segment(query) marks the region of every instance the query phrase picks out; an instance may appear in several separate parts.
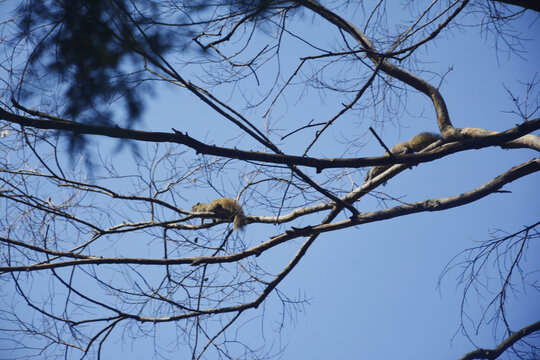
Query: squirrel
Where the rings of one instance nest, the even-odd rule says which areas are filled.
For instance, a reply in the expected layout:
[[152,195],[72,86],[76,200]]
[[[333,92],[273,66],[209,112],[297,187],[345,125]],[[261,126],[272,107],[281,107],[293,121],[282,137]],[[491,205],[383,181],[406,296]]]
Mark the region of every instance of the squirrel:
[[[391,155],[398,155],[412,153],[420,151],[437,140],[441,139],[441,136],[437,134],[428,132],[422,132],[408,140],[410,141],[401,142],[390,148]],[[390,168],[393,165],[387,165],[383,166],[375,166],[371,168],[368,172],[366,176],[365,181],[369,181],[383,172]],[[389,156],[388,152],[385,152],[385,156]]]
[[241,204],[237,200],[230,198],[219,198],[212,201],[208,204],[200,203],[194,204],[190,212],[197,212],[210,213],[214,214],[217,218],[233,219],[234,230],[242,229],[247,223],[247,219],[244,214]]

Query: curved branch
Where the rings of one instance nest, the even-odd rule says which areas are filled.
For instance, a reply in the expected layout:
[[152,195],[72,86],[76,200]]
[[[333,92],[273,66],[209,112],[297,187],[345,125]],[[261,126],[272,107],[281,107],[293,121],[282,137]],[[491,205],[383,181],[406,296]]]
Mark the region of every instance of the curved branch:
[[540,12],[540,4],[538,1],[522,0],[491,0],[494,2],[498,2],[511,5],[518,6],[523,8]]
[[518,331],[513,334],[506,339],[498,346],[494,349],[478,349],[471,352],[462,357],[460,360],[487,359],[492,360],[499,358],[498,357],[505,351],[510,347],[514,345],[523,338],[535,332],[540,331],[540,321],[539,321],[525,327]]
[[349,34],[365,49],[367,55],[373,63],[380,67],[381,71],[403,82],[428,96],[432,101],[436,111],[439,128],[444,138],[452,138],[456,135],[456,131],[452,125],[446,104],[438,89],[426,81],[392,64],[385,59],[383,55],[379,53],[371,42],[360,29],[314,0],[301,0],[300,3]]

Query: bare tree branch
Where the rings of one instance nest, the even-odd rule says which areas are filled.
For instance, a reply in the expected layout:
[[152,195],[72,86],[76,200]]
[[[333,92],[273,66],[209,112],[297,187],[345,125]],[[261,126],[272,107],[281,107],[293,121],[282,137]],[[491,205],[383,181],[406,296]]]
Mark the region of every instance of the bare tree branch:
[[535,1],[519,0],[491,0],[491,1],[503,3],[507,4],[521,7],[539,12],[540,12],[540,4],[537,4],[539,3]]
[[461,360],[484,359],[492,360],[496,359],[503,354],[506,350],[514,345],[519,341],[525,337],[530,335],[540,330],[540,321],[539,321],[527,326],[516,332],[507,338],[498,346],[494,349],[478,349],[471,352],[459,359]]

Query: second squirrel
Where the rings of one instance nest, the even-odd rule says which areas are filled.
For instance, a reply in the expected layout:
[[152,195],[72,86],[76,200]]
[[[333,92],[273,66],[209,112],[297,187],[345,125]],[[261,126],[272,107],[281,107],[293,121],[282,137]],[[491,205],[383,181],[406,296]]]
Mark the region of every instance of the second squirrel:
[[201,203],[194,204],[190,212],[199,213],[199,212],[206,213],[210,213],[214,214],[217,218],[231,219],[233,220],[234,230],[242,229],[247,223],[247,220],[244,214],[241,204],[237,200],[230,198],[219,198],[214,200],[207,204]]
[[[397,155],[418,152],[437,140],[441,139],[440,135],[433,133],[427,132],[423,132],[416,135],[408,141],[399,143],[389,149],[392,155]],[[370,169],[366,176],[365,181],[368,181],[390,168],[392,166],[386,165],[388,166],[375,166]],[[389,156],[387,151],[384,156]]]

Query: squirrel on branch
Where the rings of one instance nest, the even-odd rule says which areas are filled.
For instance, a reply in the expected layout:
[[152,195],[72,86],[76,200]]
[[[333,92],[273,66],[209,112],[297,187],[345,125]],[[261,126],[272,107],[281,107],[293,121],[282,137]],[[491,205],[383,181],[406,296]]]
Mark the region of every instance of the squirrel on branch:
[[244,213],[241,205],[237,200],[230,198],[218,198],[207,204],[203,203],[198,203],[192,206],[191,212],[198,213],[210,213],[217,218],[233,220],[234,230],[242,229],[247,223],[247,219]]
[[[428,132],[422,132],[413,137],[408,141],[402,142],[397,144],[389,149],[392,155],[398,155],[411,153],[418,152],[425,148],[437,140],[441,139],[441,136],[437,134]],[[383,166],[375,166],[370,169],[366,176],[365,181],[368,181],[372,179],[385,171],[391,167],[391,165],[387,165]],[[389,152],[385,152],[385,156],[390,156]]]

